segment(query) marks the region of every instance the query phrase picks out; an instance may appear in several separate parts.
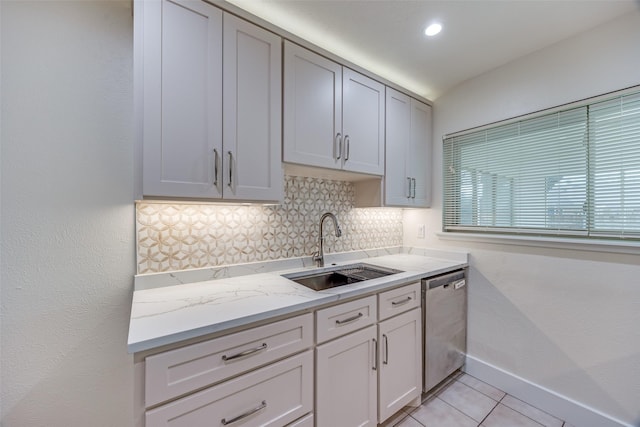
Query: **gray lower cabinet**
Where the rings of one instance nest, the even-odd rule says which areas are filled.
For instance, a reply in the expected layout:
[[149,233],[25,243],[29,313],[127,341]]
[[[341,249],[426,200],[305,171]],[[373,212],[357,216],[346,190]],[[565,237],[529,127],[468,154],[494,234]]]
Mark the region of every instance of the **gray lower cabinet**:
[[315,414],[317,427],[330,427],[338,425],[352,426],[373,426],[383,422],[406,405],[410,404],[420,397],[422,388],[422,338],[420,283],[412,283],[380,294],[333,306],[316,312],[316,335],[319,341],[316,350],[316,399]]
[[377,353],[376,326],[372,325],[366,328],[316,347],[316,422],[318,427],[342,426],[377,426]]
[[270,426],[277,427],[286,425],[313,410],[313,354],[311,350],[249,373],[202,391],[146,412],[146,427],[192,427],[220,425],[249,426]]
[[146,356],[144,360],[144,427],[153,427],[264,426],[326,427],[345,426],[376,426],[421,395],[421,336],[420,283],[413,283],[384,292],[333,305],[308,313],[261,325],[194,344],[184,345]]
[[314,367],[313,340],[313,314],[305,314],[189,345],[182,346],[145,357],[145,427],[208,427],[212,425],[255,426],[283,426],[293,422],[303,427],[310,422],[307,415],[313,412]]
[[422,358],[421,335],[421,310],[417,308],[379,323],[378,330],[379,354],[379,422],[384,421],[421,395],[422,388],[421,367]]

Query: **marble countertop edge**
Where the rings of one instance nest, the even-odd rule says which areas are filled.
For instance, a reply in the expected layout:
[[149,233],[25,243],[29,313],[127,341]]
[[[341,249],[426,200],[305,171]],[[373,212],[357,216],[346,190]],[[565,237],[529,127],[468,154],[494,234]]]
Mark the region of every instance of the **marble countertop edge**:
[[338,301],[339,295],[327,295],[320,300],[314,300],[261,312],[242,317],[239,317],[183,331],[179,331],[172,333],[142,340],[136,340],[129,337],[127,349],[130,354],[136,353],[149,350],[178,342],[200,337],[235,328],[241,327],[283,315],[290,315],[312,309],[320,305],[327,304]]
[[[159,275],[156,279],[158,285],[135,290],[133,298],[127,348],[129,353],[136,353],[257,323],[281,316],[318,308],[324,305],[379,292],[443,273],[468,266],[468,254],[464,252],[451,253],[447,251],[411,248],[400,250],[393,250],[360,251],[356,254],[365,256],[358,259],[354,253],[345,255],[331,254],[326,257],[325,268],[357,262],[368,263],[404,271],[401,273],[322,291],[313,291],[282,276],[289,273],[317,269],[312,265],[306,265],[298,258],[277,263],[280,269],[263,268],[263,263],[255,263],[251,269],[245,265],[228,267],[238,267],[242,269],[241,274],[231,274],[221,266],[219,277],[211,277],[211,271],[185,271],[178,283],[172,282],[176,277]],[[205,280],[184,280],[201,278]]]

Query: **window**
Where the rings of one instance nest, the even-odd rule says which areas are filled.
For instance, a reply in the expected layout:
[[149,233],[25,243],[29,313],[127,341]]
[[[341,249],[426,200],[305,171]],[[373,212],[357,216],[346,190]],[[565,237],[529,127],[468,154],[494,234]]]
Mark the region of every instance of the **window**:
[[590,104],[444,138],[443,158],[444,192],[443,227],[445,231],[465,231],[515,234],[640,239],[640,92]]

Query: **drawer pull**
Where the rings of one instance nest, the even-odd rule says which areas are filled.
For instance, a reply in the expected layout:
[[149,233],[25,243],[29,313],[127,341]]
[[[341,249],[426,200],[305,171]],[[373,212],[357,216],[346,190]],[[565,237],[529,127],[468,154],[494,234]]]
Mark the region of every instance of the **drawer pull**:
[[267,407],[267,403],[266,400],[263,400],[260,405],[245,412],[235,417],[228,420],[224,417],[220,422],[224,425],[228,425],[234,423],[254,414],[255,413]]
[[363,315],[360,311],[358,314],[349,318],[342,320],[336,320],[335,323],[339,325],[345,324],[359,319],[359,318],[363,317]]
[[406,299],[399,301],[392,301],[392,305],[395,306],[397,306],[405,304],[412,300],[412,297],[408,296]]
[[252,349],[249,349],[231,356],[222,355],[222,359],[224,361],[230,361],[238,358],[245,357],[263,350],[267,349],[267,345],[268,344],[264,343],[260,346]]

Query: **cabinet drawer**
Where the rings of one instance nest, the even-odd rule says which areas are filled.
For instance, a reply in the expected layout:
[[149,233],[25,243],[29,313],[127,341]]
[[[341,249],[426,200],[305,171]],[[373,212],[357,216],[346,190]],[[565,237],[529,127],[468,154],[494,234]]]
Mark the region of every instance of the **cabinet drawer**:
[[295,420],[312,411],[313,407],[313,354],[311,350],[270,365],[157,408],[146,412],[146,427],[206,427],[224,425],[248,427],[253,426],[282,426]]
[[313,346],[313,318],[311,313],[303,315],[240,332],[155,355],[146,358],[145,390],[145,406],[148,407],[221,381]]
[[421,306],[421,286],[420,281],[412,284],[378,294],[379,321],[381,321],[397,314],[402,313]]
[[309,414],[304,417],[300,419],[295,421],[287,426],[288,427],[314,427],[314,418],[313,414]]
[[316,311],[317,344],[321,343],[373,324],[377,322],[376,295],[341,304]]

